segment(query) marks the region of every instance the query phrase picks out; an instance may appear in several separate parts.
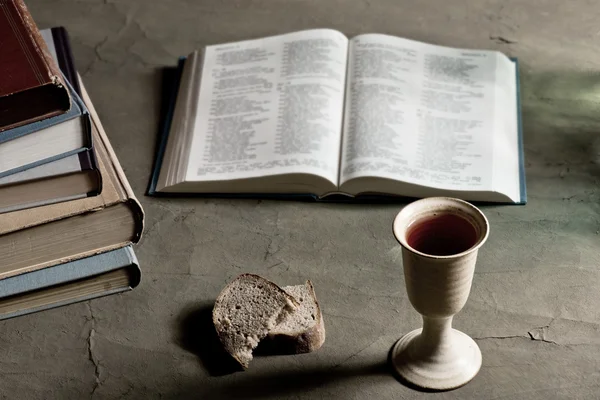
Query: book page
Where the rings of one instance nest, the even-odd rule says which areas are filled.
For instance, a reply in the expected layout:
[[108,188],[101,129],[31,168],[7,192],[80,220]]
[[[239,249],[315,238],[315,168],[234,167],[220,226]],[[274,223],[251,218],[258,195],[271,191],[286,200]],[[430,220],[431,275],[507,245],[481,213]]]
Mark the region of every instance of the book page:
[[526,179],[521,174],[520,168],[522,161],[521,156],[519,129],[520,118],[518,100],[518,84],[517,79],[518,73],[516,63],[499,53],[497,57],[495,103],[497,105],[495,115],[494,149],[493,158],[494,163],[493,176],[493,190],[507,195],[515,202],[525,201],[525,193],[521,193],[521,184],[526,185],[520,181]]
[[502,107],[496,103],[496,68],[499,52],[477,51],[447,48],[384,35],[369,34],[358,36],[350,41],[348,82],[346,98],[346,114],[344,129],[341,182],[360,177],[382,177],[420,185],[450,190],[493,190],[493,171],[495,112]]
[[240,179],[279,174],[296,173],[316,174],[325,178],[337,185],[347,56],[347,38],[339,32],[325,29],[305,31],[261,39],[206,47],[205,51],[196,120],[186,180],[197,181]]

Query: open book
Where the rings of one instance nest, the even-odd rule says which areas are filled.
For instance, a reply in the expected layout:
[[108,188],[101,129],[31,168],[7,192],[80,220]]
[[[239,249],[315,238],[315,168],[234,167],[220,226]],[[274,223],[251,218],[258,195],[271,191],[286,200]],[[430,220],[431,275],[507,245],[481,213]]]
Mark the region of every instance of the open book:
[[318,29],[240,42],[209,46],[188,56],[184,63],[173,112],[165,129],[149,194],[167,193],[242,194],[312,194],[319,199],[335,194],[422,197],[444,195],[477,202],[526,203],[519,111],[517,63],[498,52],[448,48],[380,34],[365,34],[349,39],[336,30]]

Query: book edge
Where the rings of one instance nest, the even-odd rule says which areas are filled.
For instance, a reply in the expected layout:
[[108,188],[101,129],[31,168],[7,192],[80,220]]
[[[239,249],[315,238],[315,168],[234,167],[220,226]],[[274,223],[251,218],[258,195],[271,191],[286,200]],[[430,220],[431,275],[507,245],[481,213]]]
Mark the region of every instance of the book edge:
[[[131,245],[127,245],[119,248],[86,257],[23,273],[0,279],[0,299],[29,291],[47,288],[53,286],[70,281],[74,281],[86,278],[134,265],[138,265],[137,259]],[[24,290],[9,292],[4,291],[7,286],[13,286],[17,282],[28,277],[38,277],[48,275],[49,281],[32,286]],[[67,273],[69,269],[76,270],[79,275],[75,276]]]
[[[143,232],[144,212],[139,202],[133,195],[133,198],[127,197],[132,193],[130,187],[128,192],[123,186],[123,182],[117,175],[114,157],[114,151],[111,155],[106,149],[106,136],[104,141],[102,141],[101,145],[106,154],[106,159],[97,163],[105,162],[111,165],[105,167],[109,176],[106,178],[113,182],[118,198],[114,201],[106,202],[104,198],[101,204],[92,209],[65,209],[65,213],[55,215],[26,222],[16,226],[12,226],[1,235],[9,234],[16,231],[53,223],[58,220],[86,214],[92,211],[96,211],[117,205],[123,203],[129,207],[136,221],[135,233],[131,240],[124,243],[118,243],[71,256],[61,260],[64,262],[75,260],[118,248],[130,244],[139,242]],[[57,264],[48,262],[39,264],[38,267],[43,268]],[[96,127],[98,137],[101,137],[100,127]],[[56,210],[52,210],[52,214],[55,214]],[[87,100],[91,102],[88,96]],[[48,205],[51,207],[56,205]]]
[[141,238],[144,229],[145,221],[145,214],[141,204],[135,195],[131,187],[102,125],[98,115],[80,76],[78,75],[81,88],[83,101],[87,106],[91,119],[96,128],[97,133],[106,151],[109,160],[113,167],[118,183],[125,192],[124,202],[129,203],[133,210],[139,225],[136,229],[134,243],[138,242]]
[[78,149],[47,158],[19,167],[0,173],[0,178],[1,178],[17,173],[25,171],[29,169],[68,157],[73,155],[78,154],[87,150],[89,150],[85,148],[81,148],[83,149]]
[[61,307],[85,301],[130,291],[133,289],[130,285],[129,287],[118,288],[102,292],[84,296],[76,296],[71,299],[46,305],[18,311],[6,314],[0,314],[0,320],[6,320],[26,315]]
[[24,203],[4,208],[0,208],[0,214],[5,213],[24,210],[50,205],[76,200],[84,198],[89,197],[88,193],[59,197],[51,199],[40,201],[28,203]]
[[168,98],[168,107],[163,126],[159,128],[160,130],[160,135],[158,147],[156,152],[155,161],[152,172],[149,186],[146,195],[153,196],[157,194],[156,188],[161,169],[169,135],[173,120],[176,102],[180,87],[183,70],[187,57],[182,57],[179,58],[174,82]]
[[[117,288],[98,293],[81,296],[75,296],[70,299],[54,303],[22,310],[6,314],[0,314],[0,320],[3,320],[15,317],[55,308],[79,302],[124,292],[130,291],[139,285],[141,278],[141,270],[135,253],[131,245],[129,245],[113,250],[57,265],[53,267],[49,267],[45,273],[54,273],[55,269],[52,268],[67,264],[71,264],[77,266],[91,262],[101,266],[91,273],[84,274],[76,278],[68,279],[57,279],[54,283],[50,284],[33,287],[19,291],[14,292],[0,298],[13,296],[26,293],[31,291],[48,289],[63,284],[91,278],[98,275],[120,269],[129,269],[131,277],[129,285],[121,288]],[[23,275],[18,275],[16,277],[0,280],[0,287],[6,279],[17,279]],[[39,273],[44,270],[38,270],[29,273]]]
[[520,201],[514,203],[518,205],[523,205],[527,204],[527,198],[526,177],[525,168],[524,151],[523,128],[522,113],[520,81],[519,61],[517,57],[510,58],[515,63],[516,79],[517,110],[518,143],[519,161]]
[[74,59],[70,42],[68,31],[62,26],[49,28],[50,30],[56,53],[58,58],[57,62],[61,71],[72,86],[76,93],[81,96],[81,91],[77,77],[77,71],[75,67]]
[[[66,121],[80,117],[86,113],[87,109],[81,100],[74,92],[73,95],[73,105],[67,112],[54,116],[33,122],[32,123],[0,131],[0,144],[26,135],[35,132],[60,124]],[[66,83],[67,90],[70,91],[74,90],[69,83]]]
[[81,105],[82,109],[87,117],[84,122],[84,128],[88,137],[89,148],[87,148],[85,152],[81,152],[79,157],[82,168],[95,171],[97,184],[97,190],[90,193],[88,193],[88,197],[97,195],[101,193],[103,186],[103,179],[98,167],[96,156],[94,149],[94,143],[89,112],[81,97],[81,90],[78,79],[69,37],[67,29],[61,26],[48,28],[57,59],[57,62],[67,82],[74,93],[77,104]]

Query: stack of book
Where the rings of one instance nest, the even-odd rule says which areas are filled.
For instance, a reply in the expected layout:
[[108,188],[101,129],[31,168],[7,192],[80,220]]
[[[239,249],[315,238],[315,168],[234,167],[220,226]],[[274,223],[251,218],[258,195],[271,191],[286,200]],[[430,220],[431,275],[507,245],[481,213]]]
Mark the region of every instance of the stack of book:
[[141,274],[132,245],[139,241],[143,230],[144,214],[130,187],[74,65],[66,30],[60,27],[40,31],[22,0],[2,0],[0,7],[0,320],[16,316],[132,289],[139,283]]

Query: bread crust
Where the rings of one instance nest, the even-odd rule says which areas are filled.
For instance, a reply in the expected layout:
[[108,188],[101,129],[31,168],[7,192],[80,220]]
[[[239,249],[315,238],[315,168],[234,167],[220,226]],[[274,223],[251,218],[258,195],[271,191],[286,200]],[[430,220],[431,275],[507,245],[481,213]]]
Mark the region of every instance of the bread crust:
[[[224,330],[219,329],[221,322],[217,319],[222,315],[227,315],[226,310],[227,311],[223,305],[225,297],[231,293],[233,284],[242,280],[248,280],[268,286],[272,289],[279,292],[285,296],[292,308],[299,306],[297,300],[274,283],[258,275],[248,273],[244,273],[239,275],[225,286],[221,291],[217,298],[213,307],[212,318],[214,326],[220,341],[225,349],[240,365],[243,369],[247,369],[249,365],[247,361],[240,359],[234,352],[230,345],[230,335]],[[288,307],[284,306],[276,319],[279,320],[283,318],[290,312]]]
[[310,295],[314,300],[317,310],[317,315],[316,317],[317,323],[307,330],[296,334],[270,333],[267,335],[269,342],[268,347],[270,351],[286,354],[295,354],[308,353],[319,349],[323,344],[326,338],[326,334],[322,312],[315,293],[314,287],[311,281],[307,279],[306,284],[310,290]]

